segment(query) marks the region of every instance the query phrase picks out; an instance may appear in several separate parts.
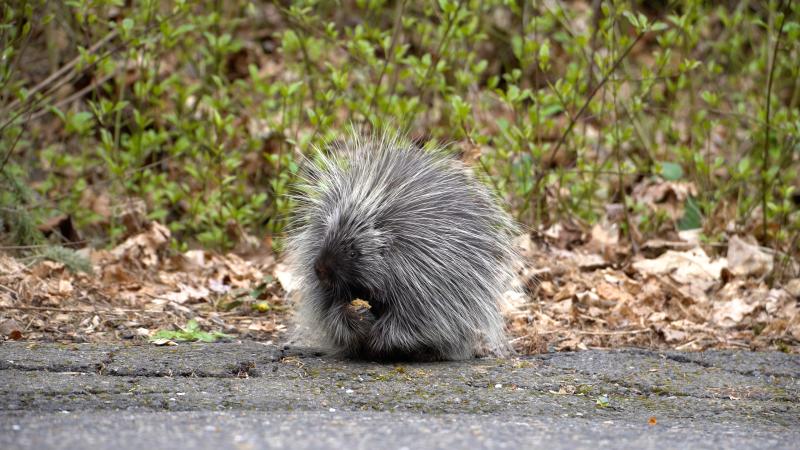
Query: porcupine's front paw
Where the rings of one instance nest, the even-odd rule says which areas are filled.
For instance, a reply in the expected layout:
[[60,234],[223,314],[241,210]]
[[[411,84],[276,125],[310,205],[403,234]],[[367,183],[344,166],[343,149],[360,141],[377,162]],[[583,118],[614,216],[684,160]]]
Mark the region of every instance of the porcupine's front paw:
[[347,311],[353,320],[360,321],[358,322],[365,321],[370,322],[370,324],[375,321],[375,317],[371,310],[372,306],[367,302],[358,298],[351,301],[347,306]]
[[348,323],[351,328],[358,337],[361,342],[365,341],[369,336],[372,328],[376,320],[376,318],[368,306],[366,308],[365,306],[352,303],[348,305],[346,313]]
[[339,343],[344,350],[344,353],[350,356],[361,357],[366,356],[366,350],[368,347],[368,341],[371,331],[376,319],[366,302],[362,304],[357,301],[352,302],[340,306],[339,310],[343,332],[341,335],[342,339]]

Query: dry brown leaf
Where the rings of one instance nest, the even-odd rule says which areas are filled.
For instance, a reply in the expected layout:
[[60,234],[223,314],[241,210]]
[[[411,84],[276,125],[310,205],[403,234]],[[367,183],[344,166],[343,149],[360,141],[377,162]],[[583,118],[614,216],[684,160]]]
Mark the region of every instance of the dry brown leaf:
[[604,268],[610,266],[610,262],[609,262],[600,255],[596,254],[586,254],[579,252],[574,253],[574,259],[576,262],[579,269],[583,271],[593,271]]
[[[634,262],[633,267],[644,275],[660,277],[669,277],[669,280],[662,280],[666,288],[674,288],[673,292],[693,301],[703,303],[706,299],[706,291],[718,281],[720,277],[721,270],[727,266],[727,262],[723,257],[712,261],[701,248],[698,247],[684,252],[668,251],[656,259],[646,259]],[[670,280],[676,282],[677,286],[670,286]]]
[[570,317],[573,313],[573,302],[571,298],[566,299],[558,302],[551,305],[550,310],[555,313],[559,315],[565,316],[569,315]]
[[147,206],[144,200],[139,198],[130,198],[121,204],[114,206],[112,215],[118,218],[125,228],[127,235],[131,235],[142,232],[150,224],[150,220],[147,217]]
[[758,304],[746,302],[743,298],[737,297],[724,302],[715,302],[713,307],[712,318],[713,322],[720,326],[728,328],[736,326],[740,324],[746,316],[750,314],[757,308]]
[[61,263],[56,262],[47,260],[45,260],[38,263],[31,268],[31,276],[35,278],[42,279],[59,276],[64,272],[65,266]]
[[183,264],[180,269],[187,270],[196,269],[201,268],[206,266],[207,257],[207,253],[203,250],[188,250],[181,255],[182,257],[179,263]]
[[566,249],[571,247],[576,244],[580,244],[584,239],[584,233],[580,228],[570,223],[567,222],[563,223],[556,223],[542,233],[542,235],[554,244],[557,248]]
[[111,206],[111,202],[110,198],[106,192],[102,192],[98,194],[91,188],[83,190],[79,203],[82,208],[90,210],[105,220],[105,224],[112,217]]
[[[773,270],[773,255],[756,244],[747,241],[735,235],[729,239],[727,256],[728,268],[734,275],[747,277],[747,276],[759,278],[768,275]],[[750,241],[755,241],[751,237]]]
[[788,293],[795,298],[800,300],[800,278],[796,278],[787,282],[785,288]]
[[11,319],[0,321],[0,336],[4,336],[10,339],[15,340],[19,340],[23,338],[22,328],[15,320]]
[[202,286],[198,287],[187,285],[180,282],[177,287],[180,290],[162,294],[162,297],[176,303],[181,304],[190,300],[197,301],[205,299],[210,295],[210,291],[206,288]]
[[156,267],[160,264],[159,252],[165,249],[170,239],[171,234],[168,228],[154,221],[150,223],[147,229],[141,233],[131,237],[113,249],[109,254],[118,260],[123,260],[137,267],[150,268]]
[[0,252],[0,275],[10,275],[22,273],[25,268],[26,267],[15,259],[8,256]]
[[669,343],[682,342],[686,340],[688,333],[674,328],[670,324],[660,329],[664,337],[665,341]]
[[73,291],[73,286],[71,281],[67,279],[60,279],[58,282],[58,286],[57,291],[59,295],[63,295],[65,296],[71,294]]
[[102,267],[101,271],[103,281],[110,286],[118,286],[126,284],[133,283],[134,279],[131,273],[121,263],[112,263]]
[[590,253],[601,255],[607,260],[611,261],[615,252],[618,250],[619,242],[619,230],[617,224],[613,223],[606,223],[602,224],[595,224],[591,230],[589,242],[582,248]]
[[653,211],[662,210],[666,212],[674,222],[679,220],[683,214],[683,209],[686,199],[697,194],[697,190],[694,184],[687,182],[663,181],[647,178],[633,187],[631,196],[637,201],[646,205]]

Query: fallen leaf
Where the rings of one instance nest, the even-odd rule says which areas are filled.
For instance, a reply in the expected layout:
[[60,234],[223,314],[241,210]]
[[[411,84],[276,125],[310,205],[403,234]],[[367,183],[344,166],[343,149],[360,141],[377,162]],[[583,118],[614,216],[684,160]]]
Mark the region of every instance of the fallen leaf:
[[25,268],[25,266],[13,258],[9,257],[2,253],[0,253],[0,275],[9,275],[21,273]]
[[711,319],[715,323],[720,326],[728,328],[733,327],[741,323],[745,316],[751,313],[756,309],[757,305],[749,303],[742,298],[737,297],[720,304],[715,302],[714,308]]
[[684,341],[689,334],[685,332],[680,330],[674,329],[672,326],[668,325],[660,330],[664,336],[665,341],[671,343]]
[[15,340],[19,340],[23,337],[22,333],[22,329],[16,321],[12,319],[8,319],[0,322],[0,335],[5,336],[10,339]]
[[800,278],[796,278],[791,280],[786,283],[785,290],[792,296],[800,300]]
[[288,266],[284,264],[278,264],[275,268],[275,276],[283,288],[287,293],[292,292],[296,288],[292,274]]
[[646,178],[634,186],[631,195],[636,201],[645,205],[653,211],[663,211],[667,213],[673,222],[679,220],[683,214],[686,199],[697,194],[697,190],[693,183],[688,182],[668,181],[663,181],[651,178]]
[[73,291],[73,286],[71,281],[67,279],[60,279],[58,283],[58,288],[57,292],[61,295],[67,295],[72,293]]
[[[722,269],[728,266],[725,258],[711,260],[700,246],[684,252],[668,251],[656,259],[645,259],[634,262],[632,267],[643,275],[657,277],[661,283],[663,288],[671,289],[673,293],[697,303],[705,303],[707,297],[706,293],[720,278]],[[672,282],[677,283],[676,287],[671,285]]]
[[645,259],[634,262],[633,267],[641,273],[649,275],[671,275],[674,280],[680,283],[685,284],[699,281],[705,284],[716,281],[719,277],[721,269],[728,266],[726,259],[722,258],[712,261],[700,246],[687,251],[679,252],[670,250],[655,259]]
[[747,277],[748,276],[757,278],[764,277],[773,271],[773,255],[756,244],[750,243],[739,237],[734,235],[729,240],[727,256],[728,266],[729,269],[734,275]]
[[596,406],[601,408],[605,408],[610,406],[610,401],[607,395],[602,395],[596,398]]
[[171,236],[169,229],[157,222],[153,221],[149,225],[143,232],[129,238],[110,251],[110,255],[119,260],[125,260],[131,263],[146,268],[155,267],[160,263],[159,252],[166,248]]

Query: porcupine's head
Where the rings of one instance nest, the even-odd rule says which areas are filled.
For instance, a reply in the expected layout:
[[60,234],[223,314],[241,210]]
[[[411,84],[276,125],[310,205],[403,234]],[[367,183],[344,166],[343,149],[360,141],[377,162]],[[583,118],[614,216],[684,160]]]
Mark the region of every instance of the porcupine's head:
[[365,300],[376,307],[376,313],[380,308],[380,285],[383,257],[387,244],[387,240],[383,232],[376,227],[374,220],[358,217],[358,207],[344,205],[331,211],[328,220],[314,232],[319,241],[309,255],[314,259],[310,266],[313,270],[313,281],[322,293],[323,306],[329,306],[336,302],[348,302],[357,298]]
[[382,223],[383,207],[368,176],[364,161],[349,152],[352,146],[317,152],[314,160],[307,160],[301,183],[297,186],[300,191],[295,198],[298,203],[288,245],[288,252],[292,257],[293,273],[298,275],[298,284],[306,315],[323,317],[329,308],[359,298],[371,304],[374,315],[380,315],[382,304],[382,288],[386,275],[384,257],[392,239]]

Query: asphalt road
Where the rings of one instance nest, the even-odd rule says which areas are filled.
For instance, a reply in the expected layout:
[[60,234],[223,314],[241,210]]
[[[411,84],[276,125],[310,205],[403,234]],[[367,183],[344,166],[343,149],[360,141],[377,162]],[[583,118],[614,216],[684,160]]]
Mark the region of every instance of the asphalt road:
[[110,448],[125,449],[376,448],[383,449],[452,448],[716,448],[797,448],[800,441],[800,357],[792,354],[739,352],[675,353],[635,350],[558,353],[508,360],[483,359],[454,363],[384,364],[328,359],[309,351],[287,352],[257,343],[185,344],[175,347],[69,344],[0,343],[0,449]]

